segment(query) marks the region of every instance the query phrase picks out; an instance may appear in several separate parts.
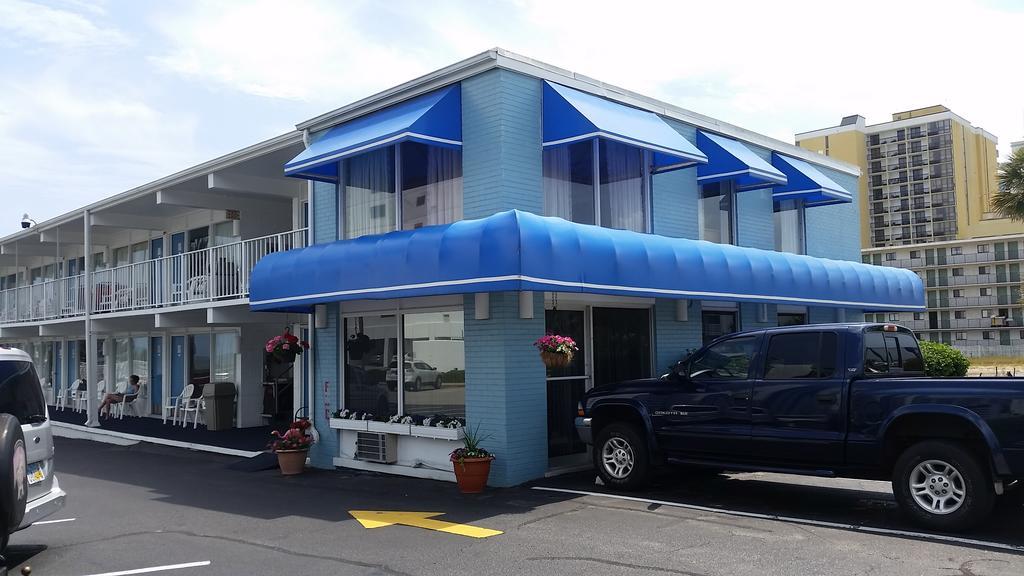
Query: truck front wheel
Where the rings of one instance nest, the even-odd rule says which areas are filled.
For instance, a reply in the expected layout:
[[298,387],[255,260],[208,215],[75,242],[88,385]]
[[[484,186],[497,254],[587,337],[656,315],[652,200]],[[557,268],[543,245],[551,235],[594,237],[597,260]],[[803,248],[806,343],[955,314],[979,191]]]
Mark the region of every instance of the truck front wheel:
[[894,494],[902,509],[917,523],[927,528],[944,531],[960,531],[969,529],[985,519],[991,512],[994,502],[994,489],[982,463],[973,453],[960,444],[944,441],[924,441],[911,446],[900,455],[894,467],[892,485]]
[[648,448],[642,435],[634,426],[623,423],[613,423],[602,428],[597,436],[593,452],[594,464],[604,484],[612,488],[628,490],[640,489],[646,482],[650,466]]

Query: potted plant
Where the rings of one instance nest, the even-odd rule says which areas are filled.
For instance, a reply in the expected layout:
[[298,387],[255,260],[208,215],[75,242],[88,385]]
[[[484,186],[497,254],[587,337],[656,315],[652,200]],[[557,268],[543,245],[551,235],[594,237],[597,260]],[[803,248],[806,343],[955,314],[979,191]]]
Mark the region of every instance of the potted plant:
[[554,334],[548,334],[534,341],[534,346],[540,351],[540,355],[543,362],[548,368],[559,368],[567,366],[572,362],[573,356],[578,350],[578,346],[571,337]]
[[460,492],[467,494],[481,493],[485,488],[494,456],[479,445],[487,438],[479,436],[479,425],[476,429],[465,428],[463,432],[463,439],[464,446],[453,451],[450,455]]
[[265,343],[265,348],[266,352],[272,354],[276,361],[283,363],[289,363],[294,362],[296,355],[301,354],[304,350],[309,348],[308,342],[298,340],[300,339],[290,333],[290,329],[286,327],[283,333],[272,338]]
[[306,432],[311,426],[311,422],[306,417],[294,420],[284,433],[275,430],[270,433],[274,438],[271,442],[269,447],[277,455],[279,466],[283,475],[295,475],[303,472],[307,455],[310,447],[314,442],[313,437]]

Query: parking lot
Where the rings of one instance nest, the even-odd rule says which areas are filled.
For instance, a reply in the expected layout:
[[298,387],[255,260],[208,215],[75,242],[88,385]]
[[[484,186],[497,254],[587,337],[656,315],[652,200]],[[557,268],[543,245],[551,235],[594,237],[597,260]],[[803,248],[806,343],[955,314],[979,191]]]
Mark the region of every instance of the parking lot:
[[[1002,502],[992,523],[975,534],[952,536],[921,533],[904,521],[884,483],[798,478],[770,474],[684,475],[681,470],[666,470],[648,492],[606,495],[589,472],[563,476],[512,489],[493,490],[476,497],[462,496],[448,483],[339,471],[311,471],[298,478],[282,478],[276,471],[242,472],[228,467],[238,459],[143,444],[123,447],[59,438],[57,442],[58,474],[69,495],[68,507],[45,523],[13,535],[7,563],[12,572],[31,564],[34,575],[122,575],[146,573],[203,576],[247,574],[646,574],[935,574],[992,575],[1024,573],[1024,506]],[[442,513],[432,519],[503,532],[482,539],[401,524],[367,529],[350,515],[350,510]]]

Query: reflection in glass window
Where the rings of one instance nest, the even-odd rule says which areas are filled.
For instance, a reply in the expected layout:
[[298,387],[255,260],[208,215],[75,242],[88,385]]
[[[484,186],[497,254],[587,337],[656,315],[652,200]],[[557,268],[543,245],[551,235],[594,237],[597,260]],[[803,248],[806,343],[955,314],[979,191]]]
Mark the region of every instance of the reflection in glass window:
[[744,379],[748,378],[749,369],[757,349],[758,339],[754,337],[741,337],[722,341],[704,350],[690,362],[689,371],[690,377],[696,379]]
[[543,160],[544,214],[583,224],[595,224],[595,214],[593,180],[593,141],[584,141],[567,145],[544,148]]
[[[442,415],[465,418],[465,361],[463,311],[446,311],[404,315],[404,329],[403,352],[405,357],[404,368],[404,411],[405,415],[420,416]],[[393,361],[388,368],[389,382],[397,370],[397,362]]]
[[345,336],[344,351],[345,355],[344,408],[349,410],[367,412],[386,417],[398,413],[398,397],[396,380],[387,378],[388,368],[397,358],[398,330],[396,317],[392,315],[379,316],[367,316],[346,318],[344,322]]
[[732,244],[734,240],[733,233],[734,210],[732,185],[731,181],[724,181],[701,186],[701,192],[699,216],[700,230],[700,239],[715,243]]
[[831,377],[835,372],[836,334],[831,332],[817,333],[812,331],[772,336],[767,352],[765,380],[780,380]]
[[388,147],[350,158],[344,161],[345,188],[344,193],[344,238],[354,238],[369,234],[380,234],[393,231],[396,225],[396,215],[394,171],[394,147]]
[[119,392],[124,391],[127,386],[129,375],[131,375],[129,338],[114,338],[114,358],[115,364],[113,389]]
[[238,334],[234,332],[222,332],[213,334],[213,352],[211,381],[217,381],[237,383],[235,361],[239,346],[238,341]]
[[617,142],[603,139],[600,142],[600,204],[601,226],[609,228],[646,232],[645,205],[643,183],[643,153],[641,149]]
[[129,375],[133,374],[139,376],[141,383],[148,384],[149,380],[149,337],[142,336],[130,338],[131,356],[131,365]]
[[189,383],[201,387],[210,381],[210,344],[211,338],[210,334],[194,334],[188,336],[189,346],[189,356],[188,360],[189,370]]
[[403,142],[401,146],[402,208],[402,229],[406,230],[435,225],[450,223],[462,219],[462,150],[435,146],[430,146],[416,142]]
[[804,212],[802,202],[795,200],[786,200],[774,203],[774,222],[775,250],[797,254],[804,254],[805,250],[804,241],[805,232],[804,221]]

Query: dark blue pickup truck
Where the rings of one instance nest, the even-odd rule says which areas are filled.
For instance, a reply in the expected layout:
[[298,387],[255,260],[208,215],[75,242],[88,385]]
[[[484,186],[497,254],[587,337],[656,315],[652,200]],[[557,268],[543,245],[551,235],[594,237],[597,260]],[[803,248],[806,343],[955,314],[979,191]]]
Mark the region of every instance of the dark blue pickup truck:
[[582,439],[593,446],[594,464],[606,486],[625,489],[641,488],[654,465],[672,462],[732,470],[778,471],[797,474],[890,480],[899,505],[919,523],[931,528],[951,531],[967,529],[988,517],[997,497],[1024,479],[1024,379],[925,378],[923,357],[913,332],[892,324],[849,323],[784,327],[737,333],[720,338],[690,355],[660,378],[623,382],[590,390],[581,403],[575,425]]

